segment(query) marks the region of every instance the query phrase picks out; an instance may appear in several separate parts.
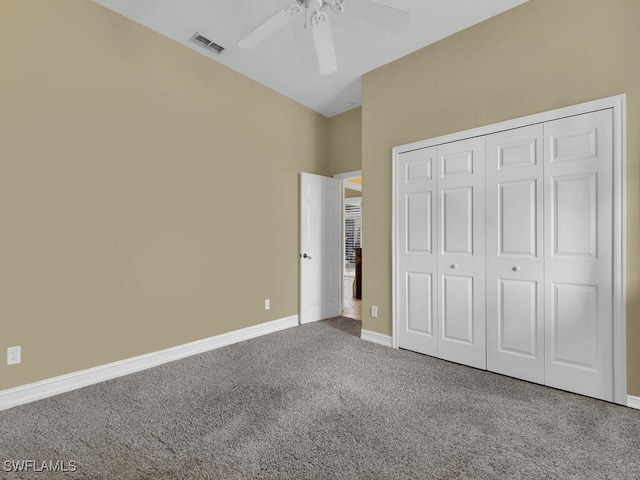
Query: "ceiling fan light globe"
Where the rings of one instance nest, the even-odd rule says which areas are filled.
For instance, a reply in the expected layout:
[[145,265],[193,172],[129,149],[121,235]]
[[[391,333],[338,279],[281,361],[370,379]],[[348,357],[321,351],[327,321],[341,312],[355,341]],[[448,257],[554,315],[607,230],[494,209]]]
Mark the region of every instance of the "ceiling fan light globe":
[[328,17],[326,13],[317,11],[313,16],[311,22],[312,20],[312,25],[315,26],[322,22],[326,22],[328,21]]
[[295,16],[299,14],[303,11],[301,6],[296,4],[289,6],[286,10],[286,12],[290,14],[292,17]]
[[344,8],[343,4],[344,0],[329,0],[329,5],[332,11],[336,13],[340,14],[344,13]]

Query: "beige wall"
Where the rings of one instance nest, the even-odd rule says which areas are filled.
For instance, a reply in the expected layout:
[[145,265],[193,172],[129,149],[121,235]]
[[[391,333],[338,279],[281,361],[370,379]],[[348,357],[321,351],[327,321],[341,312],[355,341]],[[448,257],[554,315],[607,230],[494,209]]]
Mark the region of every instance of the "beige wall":
[[366,181],[362,199],[366,204],[363,221],[367,232],[363,246],[367,251],[367,261],[363,266],[364,313],[373,304],[378,306],[378,319],[365,316],[363,328],[386,334],[391,334],[391,151],[394,146],[622,93],[627,93],[627,326],[628,394],[640,395],[640,269],[638,246],[640,242],[639,176],[640,170],[640,64],[638,60],[640,4],[637,0],[532,0],[523,5],[365,75],[363,83],[362,127],[363,131],[363,175]]
[[363,194],[359,191],[349,189],[345,189],[344,196],[345,194],[345,198],[360,198],[362,195]]
[[[0,389],[98,365],[298,313],[298,172],[328,173],[328,119],[200,55],[87,0],[1,0],[0,5],[0,249],[0,353],[12,345],[22,345],[23,363],[9,368],[0,361]],[[264,298],[271,298],[271,311],[263,310]]]
[[330,139],[329,146],[329,170],[331,174],[336,174],[360,170],[361,169],[362,149],[362,109],[359,107],[333,117],[329,120],[328,130]]

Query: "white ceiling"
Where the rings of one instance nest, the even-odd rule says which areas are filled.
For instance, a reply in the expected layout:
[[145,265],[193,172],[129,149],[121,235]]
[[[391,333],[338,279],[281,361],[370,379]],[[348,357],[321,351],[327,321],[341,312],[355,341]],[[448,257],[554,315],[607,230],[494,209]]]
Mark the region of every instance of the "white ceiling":
[[[330,76],[322,76],[319,72],[311,32],[304,28],[304,14],[298,17],[251,50],[241,50],[236,45],[239,40],[277,12],[295,1],[288,0],[93,0],[98,3],[174,40],[328,117],[361,105],[361,79],[363,74],[461,30],[523,3],[528,0],[374,0],[379,3],[404,10],[411,14],[411,27],[401,34],[388,33],[348,17],[329,12],[337,55],[338,71]],[[226,48],[220,56],[189,42],[195,31]],[[360,0],[344,0],[345,11],[350,3]]]

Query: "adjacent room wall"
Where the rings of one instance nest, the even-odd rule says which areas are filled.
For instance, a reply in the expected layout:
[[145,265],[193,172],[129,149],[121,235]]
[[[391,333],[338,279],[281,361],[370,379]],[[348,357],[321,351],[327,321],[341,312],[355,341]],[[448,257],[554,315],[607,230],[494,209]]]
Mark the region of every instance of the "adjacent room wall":
[[365,315],[363,328],[391,335],[391,193],[392,185],[391,150],[394,146],[623,93],[627,94],[627,363],[629,394],[640,396],[640,253],[637,247],[640,243],[639,175],[640,170],[640,64],[638,60],[640,4],[637,0],[531,0],[525,4],[365,75],[363,82],[362,126],[363,130],[363,175],[366,180],[363,199],[367,206],[363,213],[367,232],[363,246],[367,253],[367,261],[363,267],[364,312],[369,312],[371,304],[378,305],[378,319]]
[[361,191],[358,191],[349,189],[345,189],[344,196],[346,198],[360,198],[362,195]]
[[[0,390],[173,346],[298,313],[298,172],[328,174],[328,119],[174,42],[87,0],[3,0],[0,4],[0,148],[0,352],[13,345],[22,345],[22,364],[9,367],[0,361]],[[265,298],[271,299],[271,310],[264,311]]]

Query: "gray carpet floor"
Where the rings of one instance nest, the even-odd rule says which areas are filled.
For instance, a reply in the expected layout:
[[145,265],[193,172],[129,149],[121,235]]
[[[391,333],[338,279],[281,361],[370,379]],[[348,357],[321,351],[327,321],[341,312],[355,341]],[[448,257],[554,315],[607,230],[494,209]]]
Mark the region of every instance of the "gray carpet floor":
[[[167,479],[577,479],[640,479],[640,411],[500,376],[413,353],[383,347],[359,339],[359,321],[339,318],[282,331],[55,397],[0,412],[0,478]],[[76,461],[77,473],[6,473],[5,460]]]

